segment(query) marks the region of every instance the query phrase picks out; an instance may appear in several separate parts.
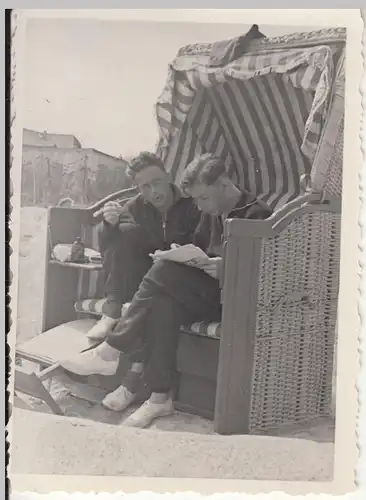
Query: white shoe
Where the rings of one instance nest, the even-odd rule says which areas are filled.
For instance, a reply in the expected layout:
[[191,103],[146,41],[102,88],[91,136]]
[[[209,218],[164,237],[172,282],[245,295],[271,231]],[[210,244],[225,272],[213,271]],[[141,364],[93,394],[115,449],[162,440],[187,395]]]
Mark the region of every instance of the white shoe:
[[140,428],[144,428],[148,426],[157,418],[170,415],[174,413],[174,408],[172,400],[170,398],[162,403],[151,402],[151,399],[148,400],[137,410],[128,418],[124,421],[124,425],[132,427]]
[[102,402],[103,406],[113,411],[119,412],[124,410],[134,402],[136,398],[136,394],[132,393],[125,387],[121,385],[114,391],[106,396]]
[[113,329],[116,325],[120,319],[111,318],[107,316],[103,316],[91,329],[86,335],[89,339],[94,340],[104,340],[107,336]]
[[[97,374],[106,376],[110,376],[116,373],[119,363],[120,352],[116,350],[107,344],[104,343],[96,348],[80,353],[72,358],[60,361],[60,365],[67,370],[78,375],[87,376]],[[108,356],[101,356],[101,350],[109,351],[108,359],[104,359]]]

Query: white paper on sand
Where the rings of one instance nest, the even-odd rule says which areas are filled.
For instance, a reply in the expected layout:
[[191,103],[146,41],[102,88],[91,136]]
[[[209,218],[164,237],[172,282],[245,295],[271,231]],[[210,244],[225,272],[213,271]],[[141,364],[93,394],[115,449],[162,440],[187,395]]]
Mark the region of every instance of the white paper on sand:
[[151,254],[152,257],[192,265],[201,263],[209,258],[206,253],[199,248],[192,244],[188,244],[186,245],[173,247],[169,250],[164,251],[158,250],[153,254]]

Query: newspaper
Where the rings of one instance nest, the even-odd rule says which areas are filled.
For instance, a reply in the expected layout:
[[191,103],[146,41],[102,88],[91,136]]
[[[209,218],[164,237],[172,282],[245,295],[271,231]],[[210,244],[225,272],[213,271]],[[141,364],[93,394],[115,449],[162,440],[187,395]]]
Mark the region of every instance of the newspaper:
[[190,265],[198,265],[203,263],[209,260],[209,258],[205,252],[198,247],[192,244],[189,244],[181,246],[175,245],[173,244],[171,249],[166,251],[158,250],[153,254],[150,254],[153,259],[161,259],[173,261]]

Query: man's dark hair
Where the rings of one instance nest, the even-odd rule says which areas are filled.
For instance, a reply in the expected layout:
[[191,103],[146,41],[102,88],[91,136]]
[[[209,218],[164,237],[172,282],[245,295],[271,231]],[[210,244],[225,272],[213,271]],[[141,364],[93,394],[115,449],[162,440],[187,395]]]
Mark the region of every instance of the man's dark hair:
[[195,157],[193,160],[186,168],[180,183],[182,191],[186,193],[188,189],[198,182],[206,185],[211,185],[217,181],[222,176],[226,174],[226,170],[224,160],[221,158],[208,153]]
[[156,166],[165,172],[164,164],[160,157],[156,154],[144,151],[130,161],[127,170],[127,174],[133,179],[135,178],[136,174],[147,168],[152,166]]

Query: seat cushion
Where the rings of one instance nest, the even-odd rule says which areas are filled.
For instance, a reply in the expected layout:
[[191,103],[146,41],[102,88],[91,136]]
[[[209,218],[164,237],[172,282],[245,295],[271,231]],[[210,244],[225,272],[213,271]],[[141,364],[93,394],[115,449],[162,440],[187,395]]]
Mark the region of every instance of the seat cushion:
[[[92,314],[97,316],[101,316],[105,314],[106,310],[105,306],[107,302],[107,298],[97,298],[95,299],[84,299],[75,303],[74,306],[76,312],[81,313],[85,313]],[[122,306],[121,316],[125,316],[124,315],[129,305],[128,303],[127,303]]]
[[190,325],[186,326],[181,326],[181,331],[188,333],[197,335],[202,336],[210,337],[219,339],[221,332],[221,323],[217,322],[211,322],[205,321],[207,322],[196,322]]
[[[203,322],[196,322],[187,326],[182,324],[181,331],[186,333],[215,338],[220,338],[221,330],[221,323],[217,322],[201,321]],[[101,299],[85,299],[75,303],[75,311],[79,313],[85,313],[100,316],[105,313],[104,307],[107,301],[106,297]],[[127,303],[122,306],[121,316],[123,317],[128,308],[129,304]]]

